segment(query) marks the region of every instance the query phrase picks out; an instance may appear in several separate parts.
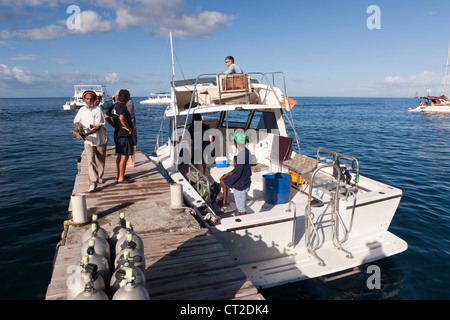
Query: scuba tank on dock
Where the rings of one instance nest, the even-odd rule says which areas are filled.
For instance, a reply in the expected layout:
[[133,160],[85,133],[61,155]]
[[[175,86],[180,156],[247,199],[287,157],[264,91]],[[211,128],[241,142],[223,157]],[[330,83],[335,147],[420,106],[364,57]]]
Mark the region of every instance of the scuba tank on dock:
[[144,255],[142,251],[136,248],[136,243],[134,242],[134,238],[132,234],[130,233],[126,235],[127,239],[126,245],[127,247],[119,252],[116,257],[114,263],[114,268],[116,269],[121,266],[119,266],[119,262],[120,260],[124,260],[124,254],[125,250],[129,251],[130,255],[133,259],[134,263],[135,266],[140,268],[144,273],[145,271],[145,259]]
[[[107,241],[109,240],[109,236],[107,232],[104,228],[100,227],[98,220],[98,215],[94,214],[92,217],[92,224],[96,224],[97,226],[97,235]],[[86,230],[81,239],[81,243],[83,243],[90,239],[92,234],[92,230],[91,228],[87,230]]]
[[135,275],[132,268],[128,268],[126,271],[126,277],[127,281],[126,285],[118,289],[114,295],[112,300],[150,300],[149,294],[144,286],[135,282]]
[[108,241],[100,237],[99,236],[97,231],[98,226],[94,222],[91,226],[91,237],[86,241],[82,242],[81,249],[81,255],[85,255],[87,250],[89,246],[89,241],[94,239],[95,243],[95,252],[103,256],[109,261],[111,260],[111,250]]
[[[112,233],[110,237],[110,242],[111,248],[113,251],[115,247],[118,240],[122,237],[127,234],[126,225],[125,213],[121,212],[119,215],[119,224],[115,227],[113,229]],[[114,251],[114,257],[118,252]]]
[[[114,273],[111,278],[110,285],[110,292],[112,296],[114,295],[117,290],[127,284],[126,270],[130,268],[133,269],[133,274],[135,278],[135,283],[145,286],[146,278],[144,272],[138,267],[134,266],[134,257],[130,257],[130,250],[124,250],[123,257],[119,259],[118,263],[119,267]],[[139,261],[141,257],[136,256]]]
[[85,273],[84,276],[85,285],[84,290],[75,297],[75,300],[109,300],[109,299],[106,293],[101,290],[99,290],[95,288],[94,287],[92,276],[90,273]]
[[118,253],[127,248],[127,237],[128,233],[133,235],[133,240],[136,244],[136,248],[144,252],[144,245],[142,240],[135,232],[132,226],[130,221],[126,221],[126,234],[119,238],[116,244],[115,248],[115,252]]
[[68,277],[67,282],[67,300],[72,300],[85,289],[85,284],[84,277],[86,273],[91,273],[94,288],[106,292],[106,286],[104,278],[100,274],[97,270],[98,268],[96,264],[89,263],[89,256],[83,256],[82,260],[78,266],[77,266],[73,275]]
[[109,283],[110,279],[110,264],[108,260],[103,256],[97,253],[96,254],[95,245],[95,241],[96,240],[92,239],[87,240],[88,246],[85,250],[81,252],[82,256],[87,255],[89,258],[89,262],[93,264],[97,265],[97,270],[103,278],[105,282],[105,283]]

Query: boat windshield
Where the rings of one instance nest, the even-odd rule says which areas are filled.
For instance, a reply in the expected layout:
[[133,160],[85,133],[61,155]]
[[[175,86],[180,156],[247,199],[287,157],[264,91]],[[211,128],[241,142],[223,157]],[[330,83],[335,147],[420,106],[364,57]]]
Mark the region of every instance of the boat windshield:
[[275,115],[271,110],[261,111],[263,110],[233,110],[229,111],[225,111],[209,113],[202,113],[202,121],[211,127],[239,129],[249,130],[247,129],[262,130],[277,130],[278,127]]

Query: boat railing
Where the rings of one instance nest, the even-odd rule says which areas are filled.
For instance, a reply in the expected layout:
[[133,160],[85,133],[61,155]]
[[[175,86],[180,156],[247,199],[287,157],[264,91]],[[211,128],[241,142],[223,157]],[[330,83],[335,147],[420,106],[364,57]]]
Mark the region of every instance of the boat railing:
[[[305,209],[305,236],[306,246],[309,252],[319,261],[319,265],[324,266],[325,262],[318,256],[316,252],[323,244],[318,228],[326,224],[331,225],[331,238],[334,245],[346,254],[347,258],[352,258],[352,253],[343,248],[342,244],[347,241],[352,230],[353,223],[356,205],[356,196],[358,191],[359,173],[359,164],[356,158],[345,154],[329,150],[321,147],[317,152],[317,156],[318,166],[311,175],[305,175],[309,185],[308,199],[308,203]],[[347,201],[351,195],[353,198],[353,205],[349,223],[350,224],[346,225],[341,215],[339,208],[339,202],[343,195]],[[314,189],[319,190],[329,195],[329,201],[318,201],[313,197]],[[312,208],[323,208],[322,214],[316,216],[316,221],[313,220]],[[327,214],[327,208],[331,208],[330,220],[323,220],[324,215]],[[355,174],[352,180],[349,170]]]
[[[346,258],[353,258],[352,253],[343,248],[341,244],[348,238],[349,231],[346,227],[339,211],[340,186],[341,172],[338,165],[335,163],[323,165],[317,168],[312,174],[309,184],[308,201],[305,210],[305,244],[309,253],[318,260],[321,267],[326,265],[324,260],[317,255],[316,251],[324,244],[324,239],[320,235],[318,228],[327,225],[331,226],[333,244],[339,249],[346,254]],[[323,191],[329,194],[329,200],[316,203],[312,196],[314,188],[319,188]],[[326,174],[328,168],[338,171],[336,176],[328,176],[328,181],[324,181],[322,176]],[[319,215],[315,214],[315,222],[314,219],[312,209],[317,207],[324,211]],[[331,208],[330,218],[326,220],[323,219],[325,215],[329,213],[327,208]],[[341,227],[345,237],[339,240],[339,231]]]
[[[356,194],[358,190],[359,174],[359,163],[357,159],[352,156],[347,155],[339,152],[334,151],[321,147],[320,147],[317,152],[316,156],[318,163],[332,163],[337,164],[339,171],[348,171],[348,174],[353,171],[354,175],[352,180],[349,176],[344,177],[344,185],[347,190],[352,189]],[[336,174],[334,171],[334,175]]]
[[[344,231],[344,235],[342,239],[338,240],[339,244],[346,242],[352,229],[356,204],[357,196],[359,189],[359,161],[354,157],[338,152],[333,151],[320,147],[317,152],[317,158],[318,162],[334,163],[337,167],[333,171],[334,176],[338,170],[343,179],[339,180],[342,189],[345,190],[345,198],[347,201],[350,196],[354,198],[350,221],[348,227],[343,224],[342,218],[341,220]],[[353,172],[353,178],[351,175]],[[339,237],[338,233],[336,237]]]
[[[252,76],[260,76],[260,79],[253,79],[258,81],[258,83],[264,83],[263,81],[265,80],[271,92],[273,92],[278,101],[280,106],[282,106],[281,102],[275,92],[274,88],[275,76],[279,73],[283,79],[283,83],[284,93],[286,88],[285,84],[284,75],[282,72],[271,72],[267,73],[257,72],[250,72],[242,74],[228,74],[222,73],[210,74],[201,74],[196,78],[194,83],[190,82],[185,85],[194,85],[191,97],[189,103],[189,110],[191,109],[194,103],[194,98],[198,99],[198,86],[205,83],[204,79],[209,80],[205,82],[215,83],[213,82],[218,81],[216,84],[218,88],[219,100],[221,105],[222,95],[225,91],[229,91],[231,90],[223,90],[223,86],[220,80],[226,79],[230,78],[232,82],[235,78],[243,76],[244,80],[243,85],[246,87],[231,91],[242,91],[244,93],[248,93],[251,89],[251,84]],[[272,76],[272,84],[269,78],[269,76]]]

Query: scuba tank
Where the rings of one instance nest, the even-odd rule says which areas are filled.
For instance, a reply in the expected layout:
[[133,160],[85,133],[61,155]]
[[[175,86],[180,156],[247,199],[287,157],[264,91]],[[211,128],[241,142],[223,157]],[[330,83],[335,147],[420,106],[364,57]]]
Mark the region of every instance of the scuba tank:
[[[135,283],[145,286],[146,280],[144,272],[138,267],[134,266],[134,259],[130,255],[130,250],[124,250],[123,256],[118,262],[119,267],[118,268],[111,277],[110,286],[110,295],[113,296],[117,290],[127,284],[126,270],[130,268],[133,269],[133,274],[135,278]],[[140,261],[140,256],[136,256],[137,257]]]
[[86,251],[89,246],[89,240],[91,239],[95,240],[95,252],[103,256],[109,261],[110,261],[111,257],[111,253],[110,246],[107,240],[104,239],[98,236],[97,230],[98,230],[97,224],[93,223],[91,226],[91,236],[88,240],[83,242],[81,248],[81,253],[83,256],[86,252]]
[[136,243],[132,240],[134,239],[133,235],[130,233],[128,234],[127,235],[127,241],[126,243],[127,247],[117,254],[117,255],[114,262],[114,267],[116,270],[119,266],[119,262],[121,259],[124,260],[124,251],[128,249],[130,253],[130,257],[132,257],[134,262],[134,266],[139,267],[144,273],[145,271],[145,259],[144,255],[142,251],[136,248]]
[[107,297],[106,293],[101,290],[94,288],[93,279],[92,281],[92,276],[89,272],[84,274],[84,279],[85,285],[84,290],[75,297],[75,300],[109,300],[108,295]]
[[87,255],[89,258],[89,262],[93,264],[97,265],[97,271],[103,278],[105,282],[105,283],[109,283],[110,277],[110,268],[109,261],[103,256],[96,253],[95,246],[95,241],[94,239],[90,239],[86,242],[88,243],[88,247],[87,248],[84,252],[82,250],[82,256]]
[[135,280],[135,276],[131,267],[126,270],[126,275],[127,281],[126,285],[118,289],[114,295],[112,300],[150,300],[149,295],[145,287],[140,284],[138,284],[133,280]]
[[[121,212],[119,216],[119,224],[113,229],[112,234],[110,237],[111,250],[112,249],[113,251],[117,242],[122,236],[126,235],[126,226],[125,213]],[[115,251],[114,256],[119,252]]]
[[116,253],[120,252],[127,247],[127,241],[128,241],[126,236],[131,233],[133,236],[133,240],[136,244],[136,248],[144,252],[144,245],[142,240],[134,231],[130,221],[126,221],[126,234],[124,235],[120,238],[119,237],[115,247],[115,251]]
[[100,274],[97,270],[98,268],[96,264],[89,263],[89,256],[83,256],[81,263],[77,266],[73,275],[68,277],[67,282],[67,300],[72,300],[80,293],[85,289],[85,284],[84,277],[86,273],[90,273],[92,277],[93,287],[98,290],[106,291],[106,287],[104,278]]
[[[97,232],[98,236],[108,241],[109,240],[109,236],[105,229],[101,227],[100,226],[98,220],[98,214],[97,216],[96,214],[92,216],[92,224],[96,224],[97,226]],[[89,239],[91,238],[92,233],[92,229],[89,229],[85,231],[86,232],[82,235],[81,242],[82,243],[83,243]]]

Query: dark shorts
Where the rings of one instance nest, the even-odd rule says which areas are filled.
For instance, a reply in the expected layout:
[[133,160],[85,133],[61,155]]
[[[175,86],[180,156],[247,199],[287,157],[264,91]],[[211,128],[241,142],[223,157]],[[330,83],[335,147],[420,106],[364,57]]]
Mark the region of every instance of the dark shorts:
[[132,155],[134,150],[133,146],[134,146],[132,141],[131,136],[127,137],[117,137],[116,140],[116,153],[122,155]]

